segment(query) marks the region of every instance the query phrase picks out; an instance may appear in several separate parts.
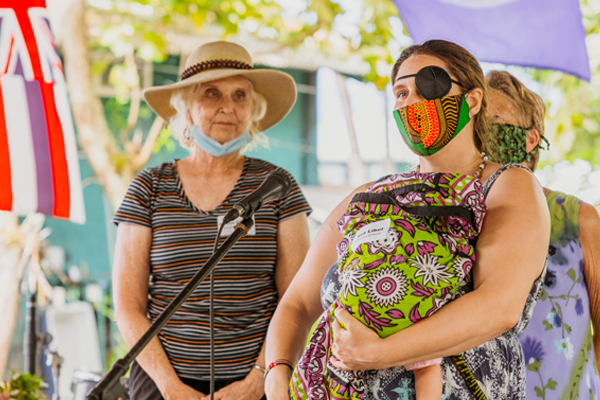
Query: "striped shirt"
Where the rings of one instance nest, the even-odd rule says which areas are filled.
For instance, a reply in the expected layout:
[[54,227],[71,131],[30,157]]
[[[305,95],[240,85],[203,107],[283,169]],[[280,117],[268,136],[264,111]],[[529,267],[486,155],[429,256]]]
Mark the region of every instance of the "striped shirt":
[[[223,202],[212,211],[206,212],[197,209],[186,196],[178,175],[175,162],[144,170],[134,179],[114,219],[114,223],[127,222],[143,225],[152,229],[152,241],[150,253],[150,274],[148,308],[148,316],[153,321],[211,256],[214,239],[217,233],[217,217],[223,215],[239,201],[258,187],[270,172],[280,168],[261,160],[245,157],[243,171],[234,188]],[[278,300],[278,295],[274,277],[277,257],[277,237],[278,223],[301,213],[310,213],[311,209],[292,175],[293,190],[282,200],[265,203],[255,215],[255,231],[240,239],[215,269],[215,379],[233,379],[249,373],[262,347],[268,326]],[[182,377],[204,380],[209,379],[209,286],[208,279],[201,283],[160,332],[159,339],[177,374]]]

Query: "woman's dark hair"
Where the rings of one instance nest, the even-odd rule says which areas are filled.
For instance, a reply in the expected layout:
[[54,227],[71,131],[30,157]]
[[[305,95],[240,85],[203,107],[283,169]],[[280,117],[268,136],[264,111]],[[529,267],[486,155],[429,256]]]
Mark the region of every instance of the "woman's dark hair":
[[476,88],[482,89],[483,94],[481,108],[477,114],[473,116],[474,124],[474,140],[476,147],[479,151],[489,153],[487,146],[488,138],[487,88],[483,72],[478,62],[475,57],[462,47],[454,43],[442,40],[431,40],[422,44],[411,46],[402,51],[400,56],[394,65],[391,76],[393,82],[403,62],[412,56],[417,55],[428,55],[441,59],[446,65],[449,73],[455,77],[458,82],[460,82],[466,92]]

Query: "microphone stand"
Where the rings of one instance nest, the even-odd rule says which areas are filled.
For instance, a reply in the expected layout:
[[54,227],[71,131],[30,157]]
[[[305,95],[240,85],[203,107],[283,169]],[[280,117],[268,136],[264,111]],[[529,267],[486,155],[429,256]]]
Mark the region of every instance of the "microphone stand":
[[237,224],[234,231],[225,241],[213,254],[200,270],[196,273],[188,283],[148,329],[144,334],[123,358],[117,360],[109,372],[94,388],[86,397],[87,400],[123,400],[127,398],[120,384],[117,384],[120,379],[127,371],[131,363],[169,320],[179,307],[183,304],[196,288],[211,272],[239,239],[248,233],[254,223],[251,216],[247,216],[243,221]]

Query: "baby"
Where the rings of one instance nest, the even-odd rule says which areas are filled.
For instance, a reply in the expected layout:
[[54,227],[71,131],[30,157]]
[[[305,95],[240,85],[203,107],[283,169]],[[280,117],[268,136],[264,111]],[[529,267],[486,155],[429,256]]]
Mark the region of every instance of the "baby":
[[[473,243],[479,232],[486,211],[480,182],[472,176],[449,173],[407,173],[387,176],[353,198],[347,211],[337,224],[344,237],[338,245],[338,268],[340,289],[335,301],[314,325],[305,351],[296,368],[290,385],[291,397],[295,399],[364,399],[364,373],[360,371],[340,371],[329,362],[333,340],[331,325],[336,307],[344,307],[357,319],[385,338],[431,315],[445,304],[453,299],[458,287],[467,283],[475,257]],[[440,359],[404,366],[414,371],[417,400],[440,399],[442,392]]]

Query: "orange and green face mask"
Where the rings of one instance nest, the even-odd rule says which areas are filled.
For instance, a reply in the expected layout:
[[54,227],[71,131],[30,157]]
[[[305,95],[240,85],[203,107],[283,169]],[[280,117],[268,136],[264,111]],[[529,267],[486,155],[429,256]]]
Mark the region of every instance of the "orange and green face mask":
[[396,123],[405,142],[414,153],[424,156],[428,156],[436,153],[449,143],[470,121],[468,104],[465,95],[448,96],[421,102],[407,106],[393,112]]

